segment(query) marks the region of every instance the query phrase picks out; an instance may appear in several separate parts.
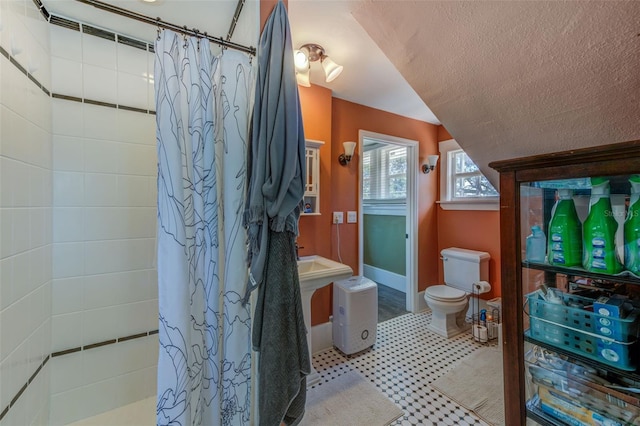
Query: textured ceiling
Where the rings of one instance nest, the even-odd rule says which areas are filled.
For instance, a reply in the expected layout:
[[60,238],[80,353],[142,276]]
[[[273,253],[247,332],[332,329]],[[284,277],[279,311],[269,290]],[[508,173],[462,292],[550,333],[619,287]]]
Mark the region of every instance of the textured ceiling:
[[354,16],[452,135],[477,163],[495,186],[498,182],[497,174],[486,166],[490,161],[624,141],[640,138],[640,2],[579,1],[569,2],[495,2],[377,1],[365,0],[352,9]]

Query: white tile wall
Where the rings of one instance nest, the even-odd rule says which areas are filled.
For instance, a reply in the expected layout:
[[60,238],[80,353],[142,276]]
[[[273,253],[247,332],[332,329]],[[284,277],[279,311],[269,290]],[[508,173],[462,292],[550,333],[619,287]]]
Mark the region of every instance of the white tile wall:
[[[50,352],[51,283],[51,167],[51,99],[3,56],[0,60],[0,181],[0,334],[0,410],[4,410]],[[36,9],[31,0],[0,1],[0,11],[2,27],[0,43],[18,62],[43,84],[50,85],[50,67],[48,25]],[[0,425],[47,424],[49,408],[49,370],[46,365],[0,422]]]
[[82,33],[82,55],[84,64],[96,66],[101,68],[108,69],[115,71],[118,67],[116,59],[116,43],[114,42],[91,35]]
[[85,224],[84,221],[84,207],[61,207],[53,209],[53,243],[74,242],[83,241],[84,237]]
[[117,75],[118,80],[117,81],[117,100],[118,104],[139,108],[147,109],[148,101],[147,97],[148,85],[147,77],[143,74],[147,73],[133,74],[121,72]]
[[102,173],[117,173],[118,169],[118,143],[112,141],[108,141],[96,139],[91,139],[86,141],[85,170],[89,172]]
[[51,49],[52,63],[54,58],[63,58],[74,61],[80,64],[82,63],[82,36],[80,32],[71,30],[54,25],[50,25],[51,41]]
[[117,57],[118,71],[135,75],[142,77],[148,72],[148,56],[139,49],[120,43],[117,43]]
[[60,172],[54,171],[53,176],[53,191],[54,207],[79,207],[84,205],[85,201],[84,183],[85,177],[83,173],[73,172]]
[[83,68],[83,77],[84,97],[88,99],[117,104],[117,72],[113,69],[109,69],[84,63]]
[[[93,139],[103,141],[111,141],[115,140],[118,132],[117,114],[117,110],[113,108],[106,108],[102,106],[98,106],[89,104],[84,104],[83,109],[84,113],[83,122],[84,137],[88,139]],[[97,99],[101,101],[105,100],[101,98]],[[93,99],[97,98],[89,98]]]
[[[52,325],[51,351],[61,351],[157,329],[157,277],[154,267],[156,212],[156,185],[155,116],[142,113],[83,103],[53,99],[53,242]],[[155,392],[155,366],[157,362],[157,335],[54,357],[51,362],[51,424],[60,424],[79,419],[151,395]],[[57,27],[52,33],[52,70],[53,92],[66,95],[65,88],[70,87],[86,99],[147,109],[149,94],[148,76],[149,52]],[[74,70],[74,77],[70,77],[69,68]]]
[[73,171],[80,172],[84,171],[84,140],[83,138],[60,135],[55,135],[53,138],[53,164],[54,170],[63,171]]
[[83,127],[78,124],[83,122],[83,104],[59,99],[52,99],[52,124],[53,134],[56,135],[72,136],[83,137]]
[[82,311],[67,314],[53,315],[52,318],[52,352],[62,351],[82,346]]
[[70,314],[75,312],[82,311],[83,307],[84,281],[84,277],[72,277],[68,278],[54,279],[52,283],[52,315]]
[[51,360],[51,386],[52,390],[51,425],[62,425],[148,397],[155,394],[157,369],[155,357],[149,357],[150,353],[157,354],[158,348],[157,335],[96,348],[78,353],[56,357]]
[[[118,110],[118,128],[117,141],[149,145],[156,147],[155,131],[156,123],[156,115],[146,115],[123,110]],[[155,110],[155,106],[151,109]],[[153,137],[149,137],[151,134]]]
[[88,276],[85,277],[85,287],[84,305],[85,309],[94,309],[147,300],[153,300],[157,299],[157,293],[156,276],[153,270],[138,270],[134,271],[121,272]]
[[83,74],[82,65],[80,62],[60,57],[52,57],[52,62],[51,66],[52,70],[52,89],[56,93],[64,94],[68,96],[83,97]]

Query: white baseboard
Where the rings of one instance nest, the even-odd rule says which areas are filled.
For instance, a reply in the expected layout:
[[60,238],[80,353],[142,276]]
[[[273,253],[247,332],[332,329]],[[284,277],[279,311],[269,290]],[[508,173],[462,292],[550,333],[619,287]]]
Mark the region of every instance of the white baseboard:
[[402,292],[406,294],[407,280],[405,276],[395,273],[372,266],[364,264],[363,266],[364,272],[364,276],[378,283]]
[[311,338],[312,344],[311,353],[314,354],[325,350],[333,347],[332,330],[332,322],[330,321],[325,323],[316,325],[311,327]]

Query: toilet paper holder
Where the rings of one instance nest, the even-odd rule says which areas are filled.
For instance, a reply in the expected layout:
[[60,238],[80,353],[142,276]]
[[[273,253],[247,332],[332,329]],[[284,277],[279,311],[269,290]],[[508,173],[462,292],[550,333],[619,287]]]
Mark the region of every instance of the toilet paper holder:
[[483,294],[488,292],[492,290],[490,289],[492,288],[490,283],[486,281],[479,281],[473,284],[474,293],[479,294]]

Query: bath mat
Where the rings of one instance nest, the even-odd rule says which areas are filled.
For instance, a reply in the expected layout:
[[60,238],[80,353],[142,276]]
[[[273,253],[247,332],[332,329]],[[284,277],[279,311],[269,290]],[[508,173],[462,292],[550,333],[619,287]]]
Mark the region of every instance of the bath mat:
[[332,380],[307,390],[307,400],[305,414],[300,425],[305,426],[351,426],[356,425],[379,426],[386,426],[403,415],[403,411],[392,402],[363,376],[359,372],[352,370]]
[[504,401],[503,396],[504,392],[502,366],[502,353],[496,348],[481,348],[464,359],[450,371],[429,385],[435,389],[475,414],[489,424],[496,426],[504,425]]

